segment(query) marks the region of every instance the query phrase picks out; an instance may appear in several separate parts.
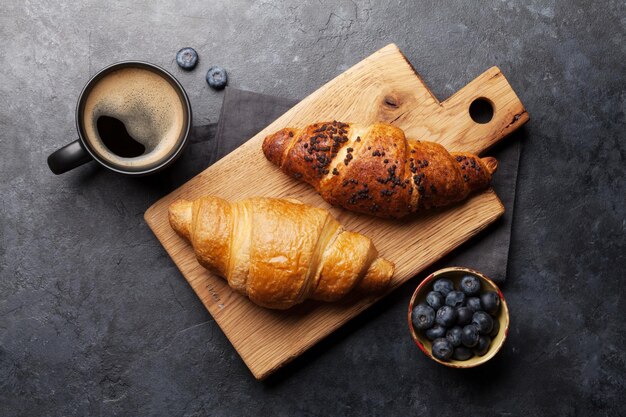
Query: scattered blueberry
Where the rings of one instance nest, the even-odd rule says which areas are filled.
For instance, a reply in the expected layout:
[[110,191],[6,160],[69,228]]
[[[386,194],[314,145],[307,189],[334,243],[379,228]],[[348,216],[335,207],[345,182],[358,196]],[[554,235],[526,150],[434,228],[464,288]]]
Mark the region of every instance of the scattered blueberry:
[[431,306],[432,308],[436,310],[443,306],[444,302],[444,297],[440,292],[436,291],[431,291],[426,295],[426,300],[427,304]]
[[498,335],[500,328],[500,322],[497,320],[493,320],[493,327],[491,332],[489,335],[492,339],[496,337]]
[[453,307],[461,307],[465,302],[465,295],[463,292],[454,290],[447,294],[446,299],[445,301],[446,305]]
[[462,337],[462,328],[458,326],[455,326],[448,330],[446,334],[446,339],[450,341],[450,343],[455,347],[459,347],[462,343],[461,339]]
[[453,282],[447,279],[437,279],[439,280],[435,281],[433,287],[434,291],[439,291],[442,295],[447,296],[448,293],[454,290]]
[[475,276],[471,275],[467,275],[462,278],[460,283],[460,287],[463,292],[468,295],[473,295],[477,294],[480,290],[481,286],[479,279]]
[[472,351],[466,347],[463,346],[459,346],[454,349],[453,355],[453,359],[460,361],[464,361],[471,358],[473,355]]
[[434,324],[435,318],[435,311],[429,306],[425,304],[420,304],[413,308],[411,317],[413,325],[416,329],[421,330],[425,330],[429,328]]
[[449,360],[452,356],[454,349],[451,343],[447,339],[443,338],[439,338],[434,341],[432,347],[432,353],[434,357],[440,360],[445,361]]
[[483,311],[478,311],[473,314],[472,320],[472,324],[476,326],[480,334],[490,334],[493,328],[493,324],[494,320],[489,314]]
[[473,312],[479,311],[483,309],[482,308],[480,298],[476,297],[468,297],[466,300],[466,306]]
[[479,338],[479,333],[477,328],[474,324],[470,324],[463,327],[462,332],[462,344],[467,347],[471,348],[477,345]]
[[456,308],[457,316],[457,324],[461,326],[467,325],[471,322],[473,314],[474,313],[469,307],[465,306],[461,306],[461,307]]
[[226,71],[222,68],[218,66],[212,66],[208,71],[206,75],[206,80],[209,85],[213,88],[217,89],[221,89],[225,87],[228,81],[228,77]]
[[498,311],[500,307],[500,298],[497,293],[492,291],[481,293],[480,298],[482,309],[494,316]]
[[187,47],[179,50],[176,55],[176,61],[179,66],[183,69],[188,71],[194,69],[198,61],[198,54],[193,48]]
[[447,328],[438,324],[435,324],[434,326],[429,329],[425,331],[425,334],[428,339],[432,341],[436,339],[446,337]]
[[436,323],[446,327],[450,327],[455,323],[456,319],[456,310],[448,305],[445,305],[437,310],[435,319]]
[[477,345],[473,348],[474,353],[478,356],[482,356],[486,354],[489,350],[491,343],[491,339],[489,336],[481,335],[479,338]]

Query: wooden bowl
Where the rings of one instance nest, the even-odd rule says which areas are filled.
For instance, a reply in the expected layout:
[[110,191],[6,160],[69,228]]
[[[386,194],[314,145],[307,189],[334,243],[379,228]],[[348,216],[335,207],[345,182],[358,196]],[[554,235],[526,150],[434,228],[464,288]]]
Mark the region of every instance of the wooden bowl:
[[[431,359],[443,365],[454,368],[470,368],[478,366],[487,362],[501,349],[507,337],[509,326],[509,313],[507,304],[502,293],[495,283],[481,273],[468,268],[460,267],[450,267],[436,271],[423,280],[416,289],[410,301],[408,311],[408,321],[410,333],[413,339],[422,352]],[[415,330],[412,324],[411,315],[414,305],[425,302],[426,296],[432,289],[435,281],[440,278],[446,278],[452,281],[457,290],[459,287],[460,281],[463,275],[473,275],[479,278],[481,282],[481,291],[493,291],[497,292],[501,300],[501,305],[496,318],[499,322],[500,328],[498,335],[494,338],[487,353],[482,356],[475,356],[465,361],[459,361],[452,359],[448,361],[442,361],[436,358],[432,354],[432,342],[426,338],[423,333]]]

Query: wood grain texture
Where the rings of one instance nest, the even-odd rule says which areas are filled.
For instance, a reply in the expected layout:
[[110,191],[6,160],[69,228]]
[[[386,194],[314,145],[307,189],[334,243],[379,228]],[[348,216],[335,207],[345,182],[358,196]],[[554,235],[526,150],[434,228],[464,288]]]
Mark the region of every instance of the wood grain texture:
[[[314,122],[330,120],[368,124],[378,121],[385,121],[403,128],[409,138],[436,141],[453,151],[467,151],[479,154],[527,121],[529,115],[498,68],[492,67],[443,103],[436,99],[396,46],[391,43],[321,87],[240,147],[149,208],[145,214],[146,221],[256,378],[262,379],[294,358],[384,296],[357,299],[350,296],[338,303],[330,304],[308,301],[287,311],[273,311],[259,307],[230,289],[225,280],[211,274],[197,263],[191,246],[173,232],[168,223],[167,206],[177,198],[192,199],[209,194],[232,200],[255,196],[295,198],[312,205],[329,208],[335,217],[349,230],[360,232],[372,238],[381,255],[396,263],[397,268],[389,292],[406,281],[474,235],[503,214],[504,208],[492,189],[475,196],[460,204],[443,210],[431,211],[398,221],[360,215],[329,206],[310,186],[290,178],[265,159],[261,150],[262,139],[268,134],[287,126],[301,127]],[[481,97],[493,102],[494,117],[488,124],[476,124],[468,113],[470,103]]]

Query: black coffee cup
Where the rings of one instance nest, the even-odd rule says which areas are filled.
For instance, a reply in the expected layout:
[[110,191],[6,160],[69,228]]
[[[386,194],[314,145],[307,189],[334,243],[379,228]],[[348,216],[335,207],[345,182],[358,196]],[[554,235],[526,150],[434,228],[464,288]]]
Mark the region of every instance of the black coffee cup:
[[[88,81],[80,94],[75,112],[78,139],[52,153],[47,160],[49,167],[54,174],[61,174],[93,160],[106,168],[118,173],[135,176],[146,175],[160,171],[175,161],[181,154],[187,143],[192,124],[192,112],[190,102],[184,89],[174,76],[162,68],[146,62],[136,61],[124,61],[109,66],[101,70]],[[147,71],[158,76],[157,82],[145,84],[151,89],[156,91],[157,95],[138,91],[131,97],[142,96],[143,103],[149,103],[153,96],[158,98],[159,88],[166,88],[170,97],[177,96],[176,109],[176,128],[180,127],[178,135],[169,140],[171,144],[164,144],[159,151],[158,159],[150,164],[141,165],[139,158],[145,158],[141,151],[145,146],[133,139],[132,135],[127,132],[123,122],[104,114],[97,119],[98,132],[100,132],[101,121],[108,122],[101,125],[109,130],[122,126],[120,132],[125,132],[121,136],[128,135],[128,142],[136,142],[129,148],[137,156],[120,155],[115,148],[95,138],[100,133],[94,135],[96,122],[85,116],[85,107],[90,96],[96,89],[101,97],[107,89],[99,82],[108,76],[108,80],[128,70],[125,69],[137,69],[129,71],[144,72],[144,76],[149,76]],[[137,103],[130,103],[128,107],[141,117],[141,110],[137,110]],[[143,130],[150,130],[150,123],[144,121]],[[160,146],[160,138],[147,138]],[[158,124],[164,117],[153,117],[154,122]],[[115,154],[120,157],[113,161],[110,156]],[[91,137],[87,136],[86,128],[90,131]],[[116,103],[120,104],[120,98],[116,97]],[[172,106],[162,105],[165,110]],[[110,81],[103,81],[109,84],[115,83]],[[134,87],[126,87],[127,91]]]

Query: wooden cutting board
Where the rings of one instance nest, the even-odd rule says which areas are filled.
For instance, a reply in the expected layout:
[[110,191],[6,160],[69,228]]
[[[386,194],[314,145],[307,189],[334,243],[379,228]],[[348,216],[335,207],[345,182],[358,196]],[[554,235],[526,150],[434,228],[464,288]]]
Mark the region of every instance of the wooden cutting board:
[[[310,301],[286,311],[272,311],[257,306],[231,290],[224,280],[208,272],[197,263],[191,247],[174,233],[168,224],[167,209],[169,204],[177,198],[191,199],[210,194],[233,200],[254,196],[291,197],[315,206],[329,208],[337,219],[349,230],[357,231],[372,238],[381,255],[395,263],[397,267],[389,292],[406,281],[477,233],[503,214],[504,207],[491,189],[456,206],[443,210],[431,212],[400,221],[386,220],[357,214],[331,207],[319,197],[312,188],[285,175],[265,159],[261,150],[262,139],[268,134],[287,126],[299,127],[319,121],[336,120],[366,124],[381,121],[392,123],[403,129],[410,138],[439,142],[452,151],[482,152],[526,122],[529,118],[522,104],[498,68],[491,68],[444,102],[438,101],[396,46],[391,44],[371,55],[317,90],[240,147],[149,208],[145,214],[146,221],[203,303],[257,379],[262,379],[297,356],[381,298],[381,296],[358,299],[350,297],[339,303],[327,304]],[[477,98],[485,98],[492,103],[494,111],[492,121],[478,125],[469,115],[470,104]]]

